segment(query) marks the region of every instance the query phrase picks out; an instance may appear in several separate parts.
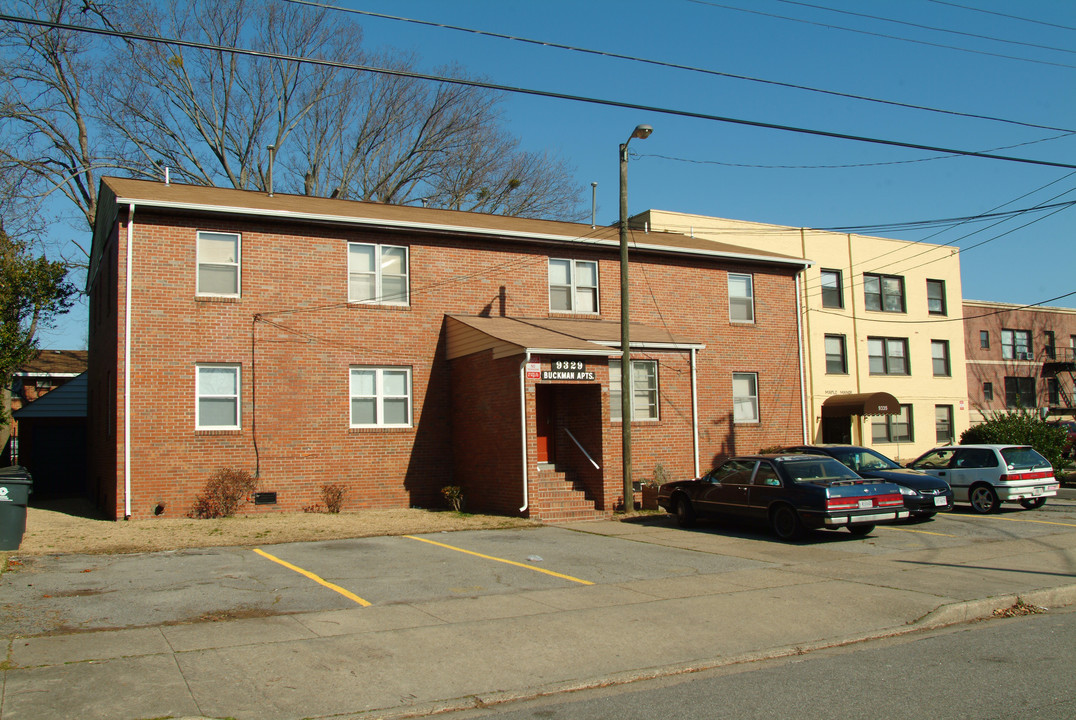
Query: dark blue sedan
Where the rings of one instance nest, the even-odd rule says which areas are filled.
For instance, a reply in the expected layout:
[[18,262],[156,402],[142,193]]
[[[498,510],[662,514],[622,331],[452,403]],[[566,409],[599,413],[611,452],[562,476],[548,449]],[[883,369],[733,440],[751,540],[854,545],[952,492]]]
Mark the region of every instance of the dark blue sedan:
[[862,477],[889,481],[899,486],[906,507],[913,516],[924,519],[932,517],[939,511],[951,511],[954,505],[954,492],[945,481],[926,473],[901,467],[898,463],[872,449],[853,445],[825,444],[827,445],[799,446],[786,449],[789,451],[825,455],[833,457]]

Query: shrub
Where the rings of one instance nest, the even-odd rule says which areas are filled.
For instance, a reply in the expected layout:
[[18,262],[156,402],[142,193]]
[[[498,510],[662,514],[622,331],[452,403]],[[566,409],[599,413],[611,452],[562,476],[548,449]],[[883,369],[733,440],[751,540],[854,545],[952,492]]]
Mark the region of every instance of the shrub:
[[341,484],[328,483],[321,486],[322,499],[324,501],[327,512],[335,514],[341,511],[346,490]]
[[1064,450],[1067,443],[1067,434],[1064,428],[1054,424],[1045,422],[1037,413],[1023,409],[993,413],[988,421],[970,428],[961,434],[960,444],[1016,444],[1029,445],[1046,458],[1057,471],[1069,466],[1069,462],[1064,456]]
[[234,468],[220,468],[207,481],[202,494],[196,496],[195,503],[190,515],[192,517],[206,519],[232,516],[237,511],[239,504],[253,494],[257,486],[257,479],[245,470]]
[[449,503],[453,511],[460,512],[463,499],[462,488],[459,486],[446,486],[442,488],[441,493]]

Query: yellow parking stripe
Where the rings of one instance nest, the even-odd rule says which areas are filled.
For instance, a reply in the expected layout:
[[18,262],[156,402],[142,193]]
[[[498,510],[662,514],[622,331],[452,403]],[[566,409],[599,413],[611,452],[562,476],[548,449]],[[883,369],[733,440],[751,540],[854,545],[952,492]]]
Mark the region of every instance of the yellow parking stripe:
[[1065,523],[1049,521],[1033,520],[1028,519],[1004,517],[996,516],[992,516],[988,519],[995,519],[1020,522],[1055,525],[1070,527],[1076,527],[1076,524],[1070,523]]
[[594,583],[567,575],[547,570],[522,563],[505,559],[499,558],[460,548],[423,538],[407,535],[406,538],[427,543],[444,548],[486,559],[508,564],[571,581],[585,585],[593,585]]
[[315,574],[298,567],[261,550],[257,547],[252,550],[258,554],[289,569],[294,571],[342,595],[364,607],[369,607],[371,603],[341,587],[325,580]]
[[955,535],[926,531],[912,529],[899,527],[889,526],[889,528],[900,531],[946,537],[956,537]]

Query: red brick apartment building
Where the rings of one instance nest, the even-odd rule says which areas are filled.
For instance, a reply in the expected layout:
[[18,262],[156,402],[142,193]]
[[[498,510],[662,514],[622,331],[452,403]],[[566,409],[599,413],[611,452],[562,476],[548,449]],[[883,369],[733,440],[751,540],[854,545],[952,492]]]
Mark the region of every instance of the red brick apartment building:
[[[616,228],[309,197],[108,178],[101,185],[90,267],[90,484],[97,502],[113,517],[185,516],[210,474],[222,467],[246,468],[259,478],[258,503],[246,511],[297,510],[320,501],[323,484],[345,487],[344,508],[442,507],[441,487],[461,485],[467,510],[555,520],[603,516],[623,503],[621,459],[619,240]],[[673,478],[691,477],[721,456],[803,439],[802,373],[796,285],[804,260],[672,234],[632,231],[630,272],[632,432],[634,481],[651,479],[659,465]]]
[[1037,411],[1046,418],[1076,418],[1076,309],[1041,306],[1032,307],[996,302],[963,300],[968,387],[972,424],[986,420],[992,412],[1020,408]]

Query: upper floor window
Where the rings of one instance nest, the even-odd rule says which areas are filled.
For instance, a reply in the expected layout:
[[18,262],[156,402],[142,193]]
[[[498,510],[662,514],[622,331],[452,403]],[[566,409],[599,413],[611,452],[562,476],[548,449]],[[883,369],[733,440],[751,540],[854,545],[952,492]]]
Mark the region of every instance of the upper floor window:
[[[631,417],[633,421],[658,419],[658,391],[657,362],[646,360],[631,360]],[[621,376],[622,360],[609,360],[610,416],[612,420],[622,420],[622,391]]]
[[759,405],[757,377],[757,373],[733,373],[732,378],[734,422],[745,423],[759,423]]
[[401,305],[407,305],[409,301],[409,262],[408,251],[406,247],[348,242],[348,302]]
[[878,338],[868,337],[869,374],[900,375],[906,375],[910,373],[907,356],[907,338]]
[[241,242],[240,235],[236,233],[229,233],[198,231],[197,236],[197,295],[236,297],[240,295],[240,262]]
[[945,294],[945,284],[943,280],[933,280],[927,279],[927,288],[928,313],[932,315],[947,315],[947,310]]
[[753,299],[753,279],[751,274],[739,274],[729,273],[728,278],[730,317],[731,322],[744,322],[749,323],[754,322]]
[[196,429],[225,430],[240,428],[240,366],[236,364],[201,364],[196,366]]
[[993,400],[993,382],[983,382],[983,395],[985,400],[989,401]]
[[1006,406],[1010,408],[1021,408],[1028,409],[1033,408],[1037,405],[1035,377],[1023,376],[1005,376]]
[[932,340],[931,344],[933,371],[934,376],[940,376],[948,377],[951,373],[950,367],[949,342],[942,340]]
[[844,308],[843,293],[843,282],[841,270],[823,269],[821,273],[822,306],[826,308]]
[[1002,359],[1028,360],[1032,359],[1030,344],[1030,332],[1026,330],[1016,330],[1004,329],[1001,332],[1002,350]]
[[873,274],[864,274],[864,293],[866,310],[901,313],[905,312],[904,288],[904,281],[902,277]]
[[981,330],[979,334],[980,338],[980,349],[990,349],[990,336],[989,331],[985,330]]
[[825,335],[826,374],[847,374],[847,365],[845,335]]
[[359,367],[350,369],[350,427],[409,427],[411,423],[412,406],[411,401],[411,372],[409,368],[399,367]]
[[551,311],[585,313],[598,313],[598,262],[561,259],[550,259],[548,272],[550,307]]
[[1044,352],[1045,358],[1052,360],[1056,358],[1055,333],[1052,331],[1044,331]]

